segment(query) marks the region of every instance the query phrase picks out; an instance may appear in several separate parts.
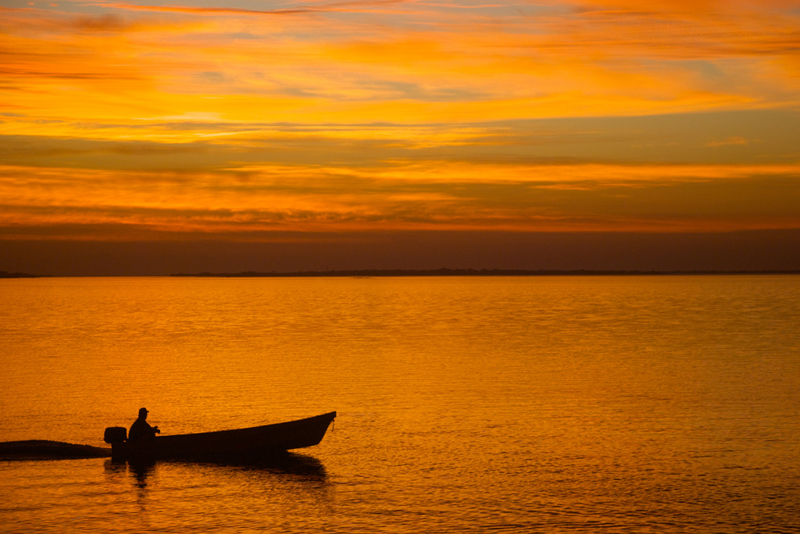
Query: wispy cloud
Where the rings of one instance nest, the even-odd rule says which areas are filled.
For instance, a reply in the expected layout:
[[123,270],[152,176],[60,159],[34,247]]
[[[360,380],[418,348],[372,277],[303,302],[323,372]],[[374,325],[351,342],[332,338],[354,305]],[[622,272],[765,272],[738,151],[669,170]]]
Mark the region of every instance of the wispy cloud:
[[170,5],[145,5],[120,2],[101,2],[92,4],[101,7],[134,11],[170,12],[198,15],[219,15],[252,16],[289,15],[295,15],[313,13],[340,12],[347,13],[397,13],[397,11],[385,10],[385,7],[394,4],[405,3],[409,0],[367,0],[360,1],[308,4],[299,4],[290,8],[267,10],[261,10],[227,7],[210,7]]
[[733,136],[719,141],[710,141],[705,145],[711,147],[730,146],[736,146],[747,145],[751,142],[742,137],[738,136]]
[[[575,165],[511,166],[453,164],[445,162],[396,162],[390,166],[371,168],[253,165],[213,172],[182,173],[90,170],[0,167],[0,197],[3,201],[0,227],[6,236],[34,236],[42,226],[84,227],[90,235],[98,225],[127,226],[133,234],[168,232],[196,232],[223,237],[230,232],[266,233],[283,230],[304,231],[363,231],[376,227],[386,230],[434,229],[541,231],[596,231],[601,230],[696,231],[800,227],[800,216],[791,195],[796,195],[800,166],[653,166]],[[760,202],[746,203],[756,197]]]

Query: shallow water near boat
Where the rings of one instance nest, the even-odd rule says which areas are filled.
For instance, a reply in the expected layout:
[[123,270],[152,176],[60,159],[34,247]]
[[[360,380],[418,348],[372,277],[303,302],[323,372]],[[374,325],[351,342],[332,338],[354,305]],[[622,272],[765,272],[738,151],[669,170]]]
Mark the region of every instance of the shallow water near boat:
[[135,278],[0,280],[0,441],[51,440],[102,447],[105,426],[130,426],[142,405],[165,434],[213,431],[287,421],[336,410],[339,415],[321,443],[279,465],[248,462],[159,462],[137,466],[102,458],[50,461],[0,462],[0,532],[243,532],[248,531],[325,532],[644,532],[800,532],[800,328],[800,276],[644,276],[640,277],[207,279]]

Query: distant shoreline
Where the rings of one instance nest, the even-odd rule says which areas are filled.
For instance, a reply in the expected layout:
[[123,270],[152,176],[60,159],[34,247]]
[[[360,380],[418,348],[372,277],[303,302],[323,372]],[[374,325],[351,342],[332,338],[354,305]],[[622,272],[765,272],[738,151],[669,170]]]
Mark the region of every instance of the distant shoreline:
[[601,276],[686,276],[775,275],[800,275],[800,270],[678,270],[670,271],[648,270],[532,270],[510,269],[457,269],[441,268],[428,270],[398,269],[381,269],[349,270],[270,272],[247,271],[236,273],[201,272],[197,273],[181,273],[166,275],[73,275],[59,276],[0,271],[0,279],[47,278],[77,278],[158,277],[223,278],[305,278],[343,277],[356,278],[389,277],[495,277],[503,276],[512,277]]
[[800,270],[788,271],[755,270],[749,271],[673,271],[599,270],[515,270],[493,269],[452,269],[443,268],[434,270],[341,270],[319,271],[275,272],[263,272],[249,271],[237,273],[217,273],[205,272],[189,274],[185,273],[172,274],[171,277],[225,277],[238,278],[261,277],[419,277],[442,276],[596,276],[645,276],[662,275],[666,276],[683,275],[795,275],[800,274]]
[[19,272],[14,272],[12,273],[4,271],[0,271],[0,278],[34,278],[49,277],[46,275],[38,275]]

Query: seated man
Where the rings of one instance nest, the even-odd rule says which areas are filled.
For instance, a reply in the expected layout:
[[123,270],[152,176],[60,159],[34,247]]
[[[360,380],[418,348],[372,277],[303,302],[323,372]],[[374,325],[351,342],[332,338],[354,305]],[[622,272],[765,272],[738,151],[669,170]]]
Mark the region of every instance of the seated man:
[[153,439],[157,433],[161,433],[157,426],[153,427],[146,422],[148,411],[145,407],[139,410],[139,417],[132,425],[128,434],[128,441],[130,442],[147,439]]

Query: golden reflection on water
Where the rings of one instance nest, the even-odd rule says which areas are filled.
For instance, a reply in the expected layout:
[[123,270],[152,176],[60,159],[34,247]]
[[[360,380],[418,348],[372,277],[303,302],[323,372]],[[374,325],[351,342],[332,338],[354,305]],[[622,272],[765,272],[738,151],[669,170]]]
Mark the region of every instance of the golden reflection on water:
[[800,277],[669,277],[338,279],[48,279],[1,281],[0,336],[3,341],[0,440],[51,439],[101,446],[105,426],[130,426],[141,406],[150,409],[149,421],[167,434],[236,428],[337,411],[339,416],[320,446],[305,451],[318,465],[317,474],[261,466],[161,463],[141,468],[96,460],[68,462],[69,468],[54,475],[53,463],[0,464],[0,492],[16,495],[0,513],[20,524],[34,523],[52,510],[64,522],[79,512],[99,531],[92,518],[110,512],[122,518],[117,531],[241,528],[351,532],[463,530],[626,531],[659,530],[749,532],[760,525],[800,531],[800,481],[795,469],[800,459],[799,407]]
[[[103,461],[101,468],[91,470],[94,478],[100,470],[103,475],[102,486],[104,493],[84,496],[86,508],[105,508],[112,511],[118,523],[109,523],[101,518],[86,518],[81,522],[67,520],[60,525],[68,531],[77,526],[86,531],[115,531],[138,532],[152,530],[174,532],[186,529],[209,531],[280,527],[283,522],[290,521],[311,526],[331,512],[331,496],[323,468],[317,460],[296,454],[294,459],[282,467],[259,465],[170,462],[136,464]],[[39,490],[45,494],[56,491],[52,485]],[[226,520],[220,525],[219,510],[225,510]],[[60,513],[55,515],[64,521]]]

